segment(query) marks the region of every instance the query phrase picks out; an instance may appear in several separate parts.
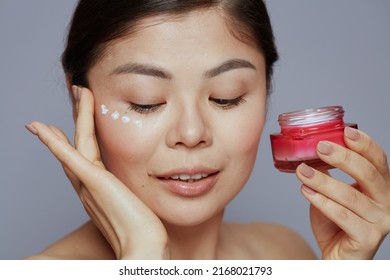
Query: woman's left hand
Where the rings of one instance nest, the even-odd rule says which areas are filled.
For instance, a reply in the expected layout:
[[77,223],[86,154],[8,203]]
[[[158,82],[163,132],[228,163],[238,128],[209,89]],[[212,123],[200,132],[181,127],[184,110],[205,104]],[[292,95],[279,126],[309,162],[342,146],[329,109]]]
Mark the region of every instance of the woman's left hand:
[[355,184],[350,185],[333,178],[326,173],[315,170],[304,164],[300,165],[296,173],[299,179],[303,183],[302,193],[311,204],[310,215],[311,223],[314,234],[321,250],[323,259],[372,259],[384,239],[390,231],[390,174],[386,154],[380,146],[365,133],[351,128],[345,128],[345,142],[348,148],[329,142],[320,142],[317,147],[319,157],[325,162],[338,168],[356,180]]

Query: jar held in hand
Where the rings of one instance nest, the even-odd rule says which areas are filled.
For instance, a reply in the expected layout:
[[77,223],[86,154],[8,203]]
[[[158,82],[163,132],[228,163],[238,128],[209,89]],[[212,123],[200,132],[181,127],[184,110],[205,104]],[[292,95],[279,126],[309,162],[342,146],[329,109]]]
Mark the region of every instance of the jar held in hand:
[[272,151],[275,167],[283,172],[295,172],[296,168],[303,162],[312,167],[320,169],[331,169],[332,167],[318,158],[316,149],[319,142],[324,140],[329,141],[345,146],[344,139],[344,130],[346,126],[350,127],[357,128],[357,124],[345,123],[343,119],[344,115],[344,110],[342,106],[331,106],[284,113],[279,115],[278,119],[281,129],[280,133],[270,134]]

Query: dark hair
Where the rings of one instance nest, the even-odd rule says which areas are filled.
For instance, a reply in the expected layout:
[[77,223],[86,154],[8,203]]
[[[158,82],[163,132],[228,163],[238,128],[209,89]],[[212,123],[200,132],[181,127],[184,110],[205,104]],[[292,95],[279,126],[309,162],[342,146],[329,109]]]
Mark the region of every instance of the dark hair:
[[226,17],[226,22],[233,35],[239,39],[248,43],[255,43],[265,57],[266,69],[267,89],[270,90],[270,83],[273,71],[273,64],[279,57],[275,46],[273,33],[266,7],[262,0],[79,0],[70,25],[66,48],[62,56],[62,64],[68,81],[75,85],[88,87],[87,72],[98,60],[103,53],[108,42],[126,36],[135,29],[140,20],[150,16],[162,14],[175,15],[180,15],[193,10],[212,7],[220,9]]

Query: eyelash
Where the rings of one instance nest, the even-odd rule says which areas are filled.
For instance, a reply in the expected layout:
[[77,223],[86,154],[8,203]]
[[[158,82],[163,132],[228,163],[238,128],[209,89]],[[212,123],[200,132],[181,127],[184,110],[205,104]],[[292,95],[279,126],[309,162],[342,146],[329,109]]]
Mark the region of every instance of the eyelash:
[[209,98],[209,100],[213,102],[219,107],[225,110],[227,110],[240,105],[241,104],[245,103],[247,101],[242,97],[241,96],[233,99]]
[[140,104],[130,103],[130,106],[127,108],[141,114],[147,114],[152,113],[158,110],[164,103],[158,104]]
[[[232,99],[210,98],[208,99],[211,101],[215,103],[216,105],[224,110],[227,110],[240,105],[241,104],[245,103],[246,101],[242,96]],[[149,114],[154,112],[158,110],[165,103],[157,104],[140,104],[130,103],[128,109],[136,112],[140,114]]]

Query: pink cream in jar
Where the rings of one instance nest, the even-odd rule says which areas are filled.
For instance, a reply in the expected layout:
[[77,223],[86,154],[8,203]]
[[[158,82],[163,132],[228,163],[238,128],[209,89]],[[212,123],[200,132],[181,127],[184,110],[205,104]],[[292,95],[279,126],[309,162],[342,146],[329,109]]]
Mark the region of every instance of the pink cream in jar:
[[320,169],[329,169],[334,168],[318,158],[317,151],[317,144],[323,140],[330,141],[345,146],[344,139],[344,128],[348,126],[356,129],[358,124],[344,123],[343,119],[344,115],[344,110],[342,106],[330,106],[320,108],[297,111],[280,114],[278,119],[281,129],[280,133],[270,135],[274,164],[276,168],[283,172],[295,172],[296,168],[303,162],[312,167]]

